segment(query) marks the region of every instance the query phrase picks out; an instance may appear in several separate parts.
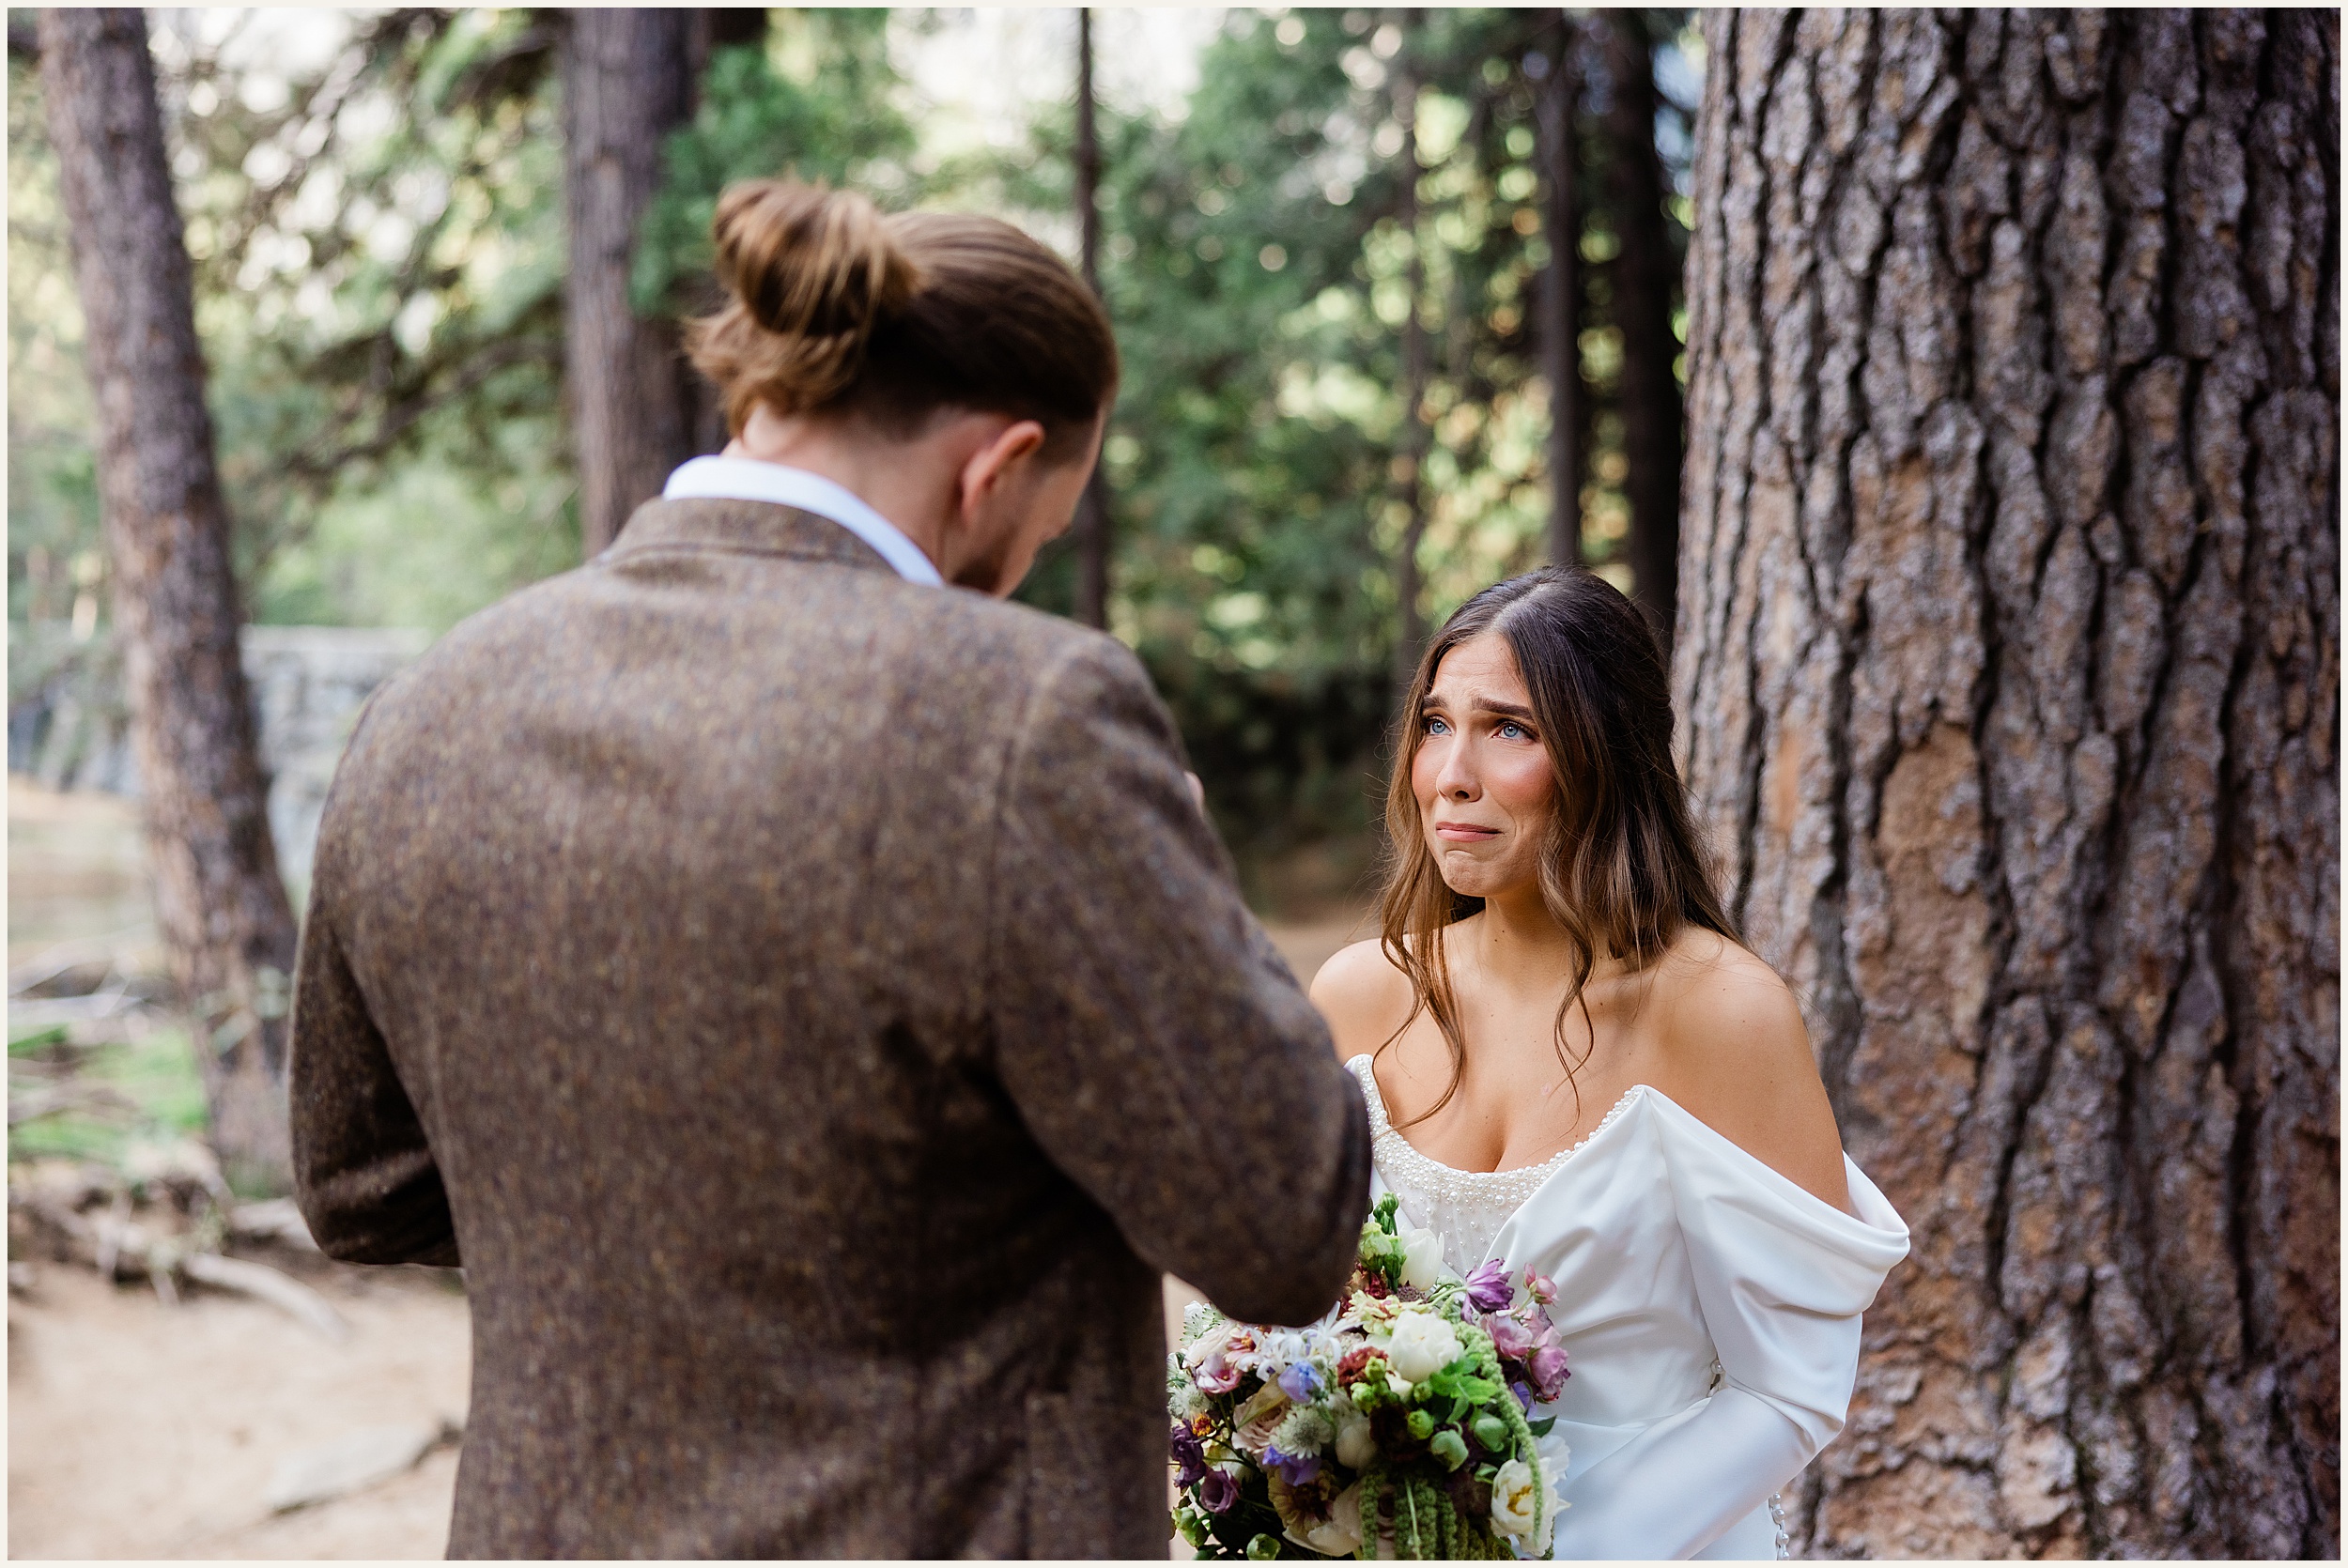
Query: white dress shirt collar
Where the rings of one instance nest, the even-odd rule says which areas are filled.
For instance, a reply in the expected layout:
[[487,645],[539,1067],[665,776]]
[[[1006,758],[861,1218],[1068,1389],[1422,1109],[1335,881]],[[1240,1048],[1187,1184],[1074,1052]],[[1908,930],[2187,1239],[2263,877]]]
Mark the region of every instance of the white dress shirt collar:
[[905,581],[943,587],[942,574],[915,543],[859,497],[836,483],[802,469],[749,458],[714,455],[695,457],[675,469],[663,490],[664,499],[728,499],[768,502],[817,515],[842,526],[874,549]]

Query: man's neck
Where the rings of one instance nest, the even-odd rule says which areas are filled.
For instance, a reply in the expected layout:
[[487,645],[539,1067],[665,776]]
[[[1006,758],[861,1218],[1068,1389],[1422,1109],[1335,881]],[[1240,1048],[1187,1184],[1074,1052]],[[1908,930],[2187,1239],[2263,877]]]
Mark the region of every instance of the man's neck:
[[851,438],[836,423],[772,417],[760,410],[754,413],[742,433],[727,445],[721,455],[788,466],[830,481],[857,496],[907,537],[935,564],[945,572],[946,498],[931,493],[937,489],[926,470],[931,467],[900,447],[865,438]]

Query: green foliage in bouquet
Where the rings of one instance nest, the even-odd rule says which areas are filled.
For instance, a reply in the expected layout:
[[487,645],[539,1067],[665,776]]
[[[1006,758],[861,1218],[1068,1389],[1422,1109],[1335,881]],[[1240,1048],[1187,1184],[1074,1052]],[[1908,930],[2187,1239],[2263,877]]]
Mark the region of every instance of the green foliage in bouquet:
[[[1552,1423],[1527,1420],[1534,1373],[1503,1352],[1489,1324],[1502,1323],[1511,1344],[1552,1343],[1542,1303],[1547,1282],[1528,1276],[1523,1304],[1495,1264],[1463,1281],[1442,1273],[1427,1253],[1431,1237],[1407,1228],[1388,1195],[1367,1222],[1344,1300],[1317,1325],[1295,1330],[1232,1323],[1202,1304],[1186,1315],[1182,1348],[1169,1359],[1169,1407],[1181,1496],[1173,1524],[1202,1557],[1219,1559],[1375,1557],[1384,1541],[1399,1558],[1496,1559],[1546,1550],[1556,1510],[1553,1469],[1535,1446]],[[1541,1363],[1547,1384],[1563,1380],[1562,1352]]]

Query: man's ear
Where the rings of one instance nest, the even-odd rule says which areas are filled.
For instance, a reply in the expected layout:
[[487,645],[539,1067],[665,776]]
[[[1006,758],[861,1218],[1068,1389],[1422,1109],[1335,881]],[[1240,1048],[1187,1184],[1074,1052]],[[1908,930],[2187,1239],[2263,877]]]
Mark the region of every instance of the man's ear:
[[963,469],[960,500],[965,516],[971,515],[1010,475],[1021,470],[1044,444],[1045,432],[1039,421],[1015,419],[994,438],[973,453]]

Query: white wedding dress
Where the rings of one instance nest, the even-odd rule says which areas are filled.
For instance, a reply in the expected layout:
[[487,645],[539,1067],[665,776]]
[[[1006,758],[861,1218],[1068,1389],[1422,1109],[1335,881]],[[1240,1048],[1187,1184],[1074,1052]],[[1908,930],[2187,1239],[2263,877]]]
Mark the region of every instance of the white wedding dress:
[[1538,1166],[1491,1173],[1460,1172],[1423,1156],[1390,1125],[1367,1054],[1348,1063],[1363,1084],[1374,1137],[1374,1193],[1395,1192],[1404,1218],[1442,1237],[1446,1264],[1461,1274],[1497,1256],[1519,1281],[1528,1268],[1554,1280],[1559,1299],[1549,1308],[1568,1351],[1570,1376],[1558,1401],[1533,1413],[1559,1418],[1541,1448],[1568,1451],[1552,1556],[1562,1559],[1772,1559],[1785,1553],[1775,1498],[1842,1427],[1856,1374],[1861,1313],[1909,1245],[1907,1225],[1846,1155],[1846,1173],[1857,1218],[1802,1190],[1650,1086],[1631,1087],[1583,1142]]

